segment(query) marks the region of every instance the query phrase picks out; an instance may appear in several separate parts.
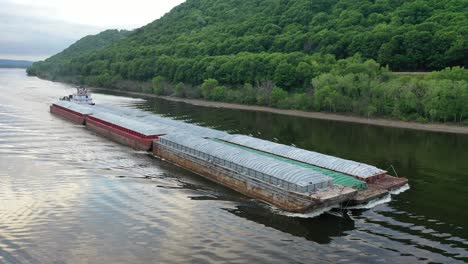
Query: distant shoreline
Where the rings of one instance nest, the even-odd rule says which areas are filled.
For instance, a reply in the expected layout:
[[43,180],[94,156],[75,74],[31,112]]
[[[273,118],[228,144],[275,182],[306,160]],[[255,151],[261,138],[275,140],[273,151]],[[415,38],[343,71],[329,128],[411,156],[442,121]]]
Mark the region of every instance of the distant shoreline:
[[316,119],[338,121],[380,126],[400,128],[436,132],[441,132],[459,134],[468,134],[468,127],[464,126],[451,125],[435,123],[421,124],[423,123],[409,122],[378,118],[368,118],[331,113],[317,112],[309,112],[297,110],[293,110],[279,109],[270,107],[220,102],[216,102],[203,100],[182,98],[167,96],[160,96],[152,94],[114,90],[101,88],[91,88],[97,91],[102,90],[116,92],[124,94],[135,95],[145,97],[159,98],[161,99],[178,102],[182,102],[193,105],[217,108],[235,109],[240,110],[266,112],[285,115],[310,118]]
[[33,61],[21,60],[2,59],[0,57],[0,68],[6,68],[21,69],[25,69],[29,67],[33,64]]

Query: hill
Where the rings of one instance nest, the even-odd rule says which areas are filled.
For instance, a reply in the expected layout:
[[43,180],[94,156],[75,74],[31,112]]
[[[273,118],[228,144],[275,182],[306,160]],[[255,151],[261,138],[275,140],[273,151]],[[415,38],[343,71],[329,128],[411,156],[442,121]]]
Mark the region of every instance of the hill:
[[22,60],[14,60],[4,59],[0,59],[0,68],[25,68],[30,67],[33,63],[32,61]]
[[40,71],[35,72],[38,76],[51,79],[60,74],[60,69],[71,62],[72,60],[108,46],[124,38],[130,34],[130,31],[124,30],[114,30],[107,30],[95,35],[86,36],[76,42],[61,52],[47,59],[43,62],[38,62],[34,64],[34,67],[28,69],[28,73],[31,73],[31,69],[37,66],[40,67]]
[[[386,0],[314,0],[254,0],[250,1],[232,0],[188,0],[159,19],[130,33],[121,39],[96,49],[78,49],[70,55],[65,51],[43,62],[35,63],[27,72],[48,78],[70,79],[91,85],[135,90],[136,86],[121,86],[126,81],[148,82],[153,79],[153,87],[142,86],[143,91],[190,97],[311,110],[354,113],[368,116],[377,115],[408,119],[462,122],[468,115],[468,110],[459,102],[448,101],[442,104],[431,99],[439,93],[445,93],[442,97],[468,100],[466,89],[466,78],[454,79],[455,83],[442,83],[452,76],[464,76],[467,70],[461,68],[450,69],[425,77],[395,77],[388,71],[420,71],[439,70],[455,66],[467,67],[468,37],[468,7],[464,0],[435,1],[429,0],[390,1]],[[442,92],[436,90],[436,86],[445,87]],[[449,111],[444,110],[451,105],[456,107]]]

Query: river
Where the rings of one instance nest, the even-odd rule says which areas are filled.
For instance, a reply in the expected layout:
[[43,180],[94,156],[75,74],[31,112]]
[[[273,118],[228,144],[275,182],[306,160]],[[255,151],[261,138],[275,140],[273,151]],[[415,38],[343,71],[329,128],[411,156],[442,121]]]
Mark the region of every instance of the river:
[[468,263],[468,135],[428,132],[295,117],[259,112],[210,108],[152,98],[134,98],[108,94],[93,94],[96,102],[141,109],[234,133],[250,134],[258,137],[367,163],[389,170],[409,179],[411,189],[374,208],[348,210],[349,219],[327,214],[312,218],[288,217],[265,205],[142,152],[137,152],[98,136],[87,130],[51,115],[48,110],[49,104],[59,97],[74,92],[71,86],[26,76],[25,71],[17,69],[0,69],[0,263],[290,263]]

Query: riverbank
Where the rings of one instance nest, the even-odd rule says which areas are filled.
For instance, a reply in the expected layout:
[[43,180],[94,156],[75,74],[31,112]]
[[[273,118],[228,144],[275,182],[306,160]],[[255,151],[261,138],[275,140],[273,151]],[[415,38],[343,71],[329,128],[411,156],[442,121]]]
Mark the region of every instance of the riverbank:
[[93,88],[93,90],[105,90],[129,95],[133,95],[145,97],[158,98],[178,102],[182,102],[194,105],[209,107],[233,109],[251,111],[259,111],[285,115],[303,117],[317,119],[338,121],[380,126],[419,130],[437,132],[464,134],[468,134],[468,127],[435,123],[424,124],[420,123],[399,121],[379,118],[368,118],[330,113],[316,112],[310,112],[295,110],[278,109],[270,107],[238,104],[221,102],[216,102],[197,99],[191,99],[166,96],[161,96],[150,94],[135,92],[130,92],[98,88]]

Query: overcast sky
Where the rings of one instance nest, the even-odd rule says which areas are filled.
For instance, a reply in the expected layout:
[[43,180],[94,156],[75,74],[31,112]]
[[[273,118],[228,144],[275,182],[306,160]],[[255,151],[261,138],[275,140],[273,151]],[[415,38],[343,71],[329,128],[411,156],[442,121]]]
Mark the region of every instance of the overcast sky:
[[106,29],[134,29],[145,25],[162,16],[184,0],[64,0],[0,0],[0,58],[7,59],[41,60],[61,51],[82,37],[91,34],[95,34]]

